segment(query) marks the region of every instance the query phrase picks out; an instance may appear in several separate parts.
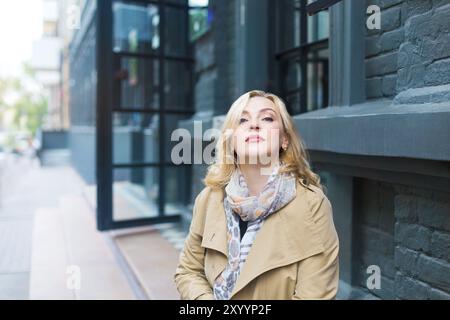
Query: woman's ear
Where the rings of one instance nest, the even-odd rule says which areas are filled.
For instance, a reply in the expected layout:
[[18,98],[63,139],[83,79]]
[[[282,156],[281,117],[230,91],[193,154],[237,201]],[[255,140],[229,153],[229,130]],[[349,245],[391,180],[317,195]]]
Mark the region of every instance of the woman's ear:
[[288,139],[285,135],[282,140],[281,149],[285,151],[286,150],[287,150],[289,143]]

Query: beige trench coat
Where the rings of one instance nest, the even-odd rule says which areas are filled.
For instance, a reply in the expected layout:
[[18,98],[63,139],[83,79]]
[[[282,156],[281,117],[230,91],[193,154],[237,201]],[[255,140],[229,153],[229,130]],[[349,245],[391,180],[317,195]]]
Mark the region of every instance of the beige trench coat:
[[[275,213],[269,216],[263,224],[257,235],[232,292],[231,300],[302,299],[332,299],[336,296],[339,278],[338,254],[339,243],[332,216],[332,206],[322,190],[314,186],[309,186],[297,181],[297,194],[295,199]],[[226,215],[223,206],[224,190],[205,187],[195,199],[192,222],[174,277],[175,282],[182,299],[214,299],[212,288],[214,280],[224,269],[227,263]]]

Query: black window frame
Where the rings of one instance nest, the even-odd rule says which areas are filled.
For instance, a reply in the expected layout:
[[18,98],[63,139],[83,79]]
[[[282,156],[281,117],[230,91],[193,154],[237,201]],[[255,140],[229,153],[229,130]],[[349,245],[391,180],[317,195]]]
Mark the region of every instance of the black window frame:
[[[187,108],[179,109],[167,109],[163,89],[165,81],[164,65],[171,61],[187,63],[190,69],[189,75],[191,86],[193,82],[194,59],[189,41],[189,19],[188,15],[189,5],[163,0],[97,0],[97,71],[98,75],[97,96],[96,174],[97,178],[97,229],[101,231],[123,228],[145,226],[159,223],[176,222],[180,220],[182,212],[168,216],[165,211],[166,199],[166,171],[172,168],[177,167],[191,168],[190,164],[175,165],[165,157],[166,139],[170,137],[165,134],[165,118],[169,115],[183,115],[190,116],[194,113],[193,104],[193,91],[191,90],[187,99]],[[113,178],[114,170],[121,169],[138,169],[154,168],[158,170],[158,200],[158,215],[154,217],[140,218],[134,218],[126,220],[115,220],[113,214]],[[160,42],[157,52],[132,52],[128,50],[114,50],[113,45],[113,6],[115,2],[122,3],[129,3],[138,6],[152,4],[158,6],[160,18]],[[159,153],[158,161],[146,162],[134,161],[123,163],[113,161],[113,114],[131,114],[129,113],[145,115],[158,114],[160,139],[158,147]],[[120,98],[120,81],[128,75],[121,70],[120,63],[121,58],[146,59],[150,61],[155,60],[159,63],[158,75],[159,79],[159,107],[148,106],[137,108],[124,107],[119,104]],[[177,8],[185,11],[186,17],[185,40],[187,52],[183,55],[167,53],[165,44],[166,8]],[[189,194],[188,189],[185,194]]]
[[[319,0],[308,5],[307,0],[299,0],[299,7],[294,10],[300,11],[300,22],[299,45],[291,48],[279,51],[279,46],[278,39],[281,31],[279,25],[281,17],[280,6],[280,2],[276,1],[271,11],[275,14],[276,27],[274,39],[271,43],[275,43],[275,50],[274,54],[276,63],[276,67],[274,69],[276,73],[276,90],[287,103],[289,97],[295,94],[300,94],[299,104],[294,108],[288,102],[287,105],[288,111],[293,115],[308,112],[308,96],[308,64],[314,60],[308,60],[308,55],[314,52],[319,52],[320,50],[329,49],[329,36],[324,39],[308,42],[308,16],[310,16],[308,9],[311,6],[316,5],[313,9],[317,12],[327,10],[328,6],[342,0],[327,0],[324,2]],[[300,86],[292,90],[285,90],[283,82],[283,69],[281,65],[288,60],[299,61],[300,67]],[[325,90],[322,104],[318,109],[328,106],[329,93],[328,72],[328,67],[329,55],[325,65],[326,75],[326,85],[324,85]]]

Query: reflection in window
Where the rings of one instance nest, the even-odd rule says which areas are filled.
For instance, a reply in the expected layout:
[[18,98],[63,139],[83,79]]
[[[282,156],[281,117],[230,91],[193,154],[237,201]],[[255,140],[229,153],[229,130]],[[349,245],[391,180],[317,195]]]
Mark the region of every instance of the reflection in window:
[[157,109],[159,106],[159,79],[158,75],[159,71],[159,63],[157,59],[134,58],[123,57],[121,60],[121,70],[123,70],[123,74],[120,85],[120,108],[146,109]]
[[159,200],[159,172],[158,168],[118,168],[113,171],[113,221],[120,221],[156,217],[158,216],[159,212],[158,204]]
[[287,0],[277,0],[278,8],[277,6],[278,11],[277,24],[278,22],[279,31],[277,35],[278,41],[277,47],[279,51],[282,51],[299,46],[300,44],[300,21],[301,17],[299,9],[299,1]]
[[308,98],[307,111],[310,111],[326,107],[328,100],[328,56],[329,58],[328,48],[324,49],[318,50],[311,50],[308,54],[308,68],[307,72],[308,76],[308,82],[307,90]]
[[170,167],[165,167],[165,199],[166,203],[164,209],[166,214],[171,215],[175,214],[179,214],[185,207],[184,205],[189,202],[189,192],[186,192],[191,189],[190,182],[190,167],[181,165],[182,166]]
[[156,164],[162,161],[160,157],[160,144],[163,144],[165,163],[173,163],[171,156],[172,149],[181,141],[171,141],[172,134],[179,126],[179,122],[190,117],[190,114],[168,114],[164,115],[164,137],[161,136],[160,127],[160,119],[158,113],[122,112],[115,112],[113,115],[113,164],[120,164],[147,163]]
[[[113,172],[113,220],[119,221],[157,217],[159,215],[160,187],[160,169],[156,167],[136,168],[130,167],[128,168],[116,168]],[[164,215],[176,215],[181,213],[188,201],[189,192],[185,192],[190,189],[189,180],[190,171],[188,166],[179,166],[177,167],[165,167],[164,172],[165,189],[164,192],[165,201],[164,210]]]
[[213,19],[213,11],[208,6],[209,0],[189,0],[189,37],[190,41],[194,41],[200,37],[209,30]]
[[159,115],[148,113],[113,113],[113,164],[120,164],[143,163],[158,163],[160,159],[159,156],[159,144],[160,140],[159,123]]
[[113,7],[114,50],[116,52],[123,51],[147,53],[153,53],[158,50],[160,41],[159,37],[159,17],[158,6],[153,4],[141,5],[127,4],[119,2],[114,2]]
[[[321,40],[329,38],[329,11],[321,11],[316,14],[312,16],[307,16],[308,22],[308,42],[312,42]],[[314,2],[314,1],[309,0],[307,4]]]

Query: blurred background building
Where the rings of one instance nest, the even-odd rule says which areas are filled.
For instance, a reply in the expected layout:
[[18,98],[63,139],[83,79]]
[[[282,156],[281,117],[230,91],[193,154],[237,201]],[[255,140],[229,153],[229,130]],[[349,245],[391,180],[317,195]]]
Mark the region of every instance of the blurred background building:
[[67,129],[69,123],[68,112],[68,106],[66,103],[66,109],[63,108],[62,99],[62,80],[60,71],[62,47],[63,44],[62,35],[64,28],[60,28],[60,15],[58,1],[54,0],[45,0],[43,3],[43,16],[42,27],[43,31],[41,39],[34,41],[31,62],[31,66],[35,71],[37,81],[42,84],[48,97],[48,111],[44,121],[43,129],[47,131],[53,131]]
[[42,37],[38,40],[34,41],[30,66],[35,75],[35,79],[43,88],[43,93],[47,98],[47,112],[43,120],[43,124],[40,131],[40,136],[41,144],[39,152],[39,157],[44,164],[50,164],[63,163],[67,162],[69,157],[68,142],[68,129],[70,124],[69,113],[69,87],[70,83],[69,72],[68,48],[73,29],[69,28],[67,24],[67,17],[70,3],[76,2],[65,0],[42,0]]

